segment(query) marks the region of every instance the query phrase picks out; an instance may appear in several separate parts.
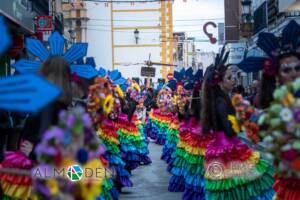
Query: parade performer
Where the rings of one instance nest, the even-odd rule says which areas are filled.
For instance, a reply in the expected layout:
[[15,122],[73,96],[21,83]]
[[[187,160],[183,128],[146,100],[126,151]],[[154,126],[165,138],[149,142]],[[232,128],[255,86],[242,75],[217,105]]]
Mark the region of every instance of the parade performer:
[[162,145],[165,143],[167,135],[166,134],[169,127],[172,121],[173,116],[171,111],[172,111],[173,102],[172,101],[172,91],[169,87],[165,86],[158,92],[157,99],[156,98],[158,108],[156,109],[152,109],[149,114],[149,118],[146,126],[147,134],[151,139],[155,140],[156,143]]
[[[40,74],[46,78],[46,79],[60,87],[63,91],[63,95],[57,100],[41,110],[38,115],[30,115],[27,120],[21,134],[21,142],[20,149],[15,152],[7,152],[5,160],[2,162],[2,166],[6,168],[14,168],[28,170],[32,168],[36,163],[36,157],[34,149],[45,131],[49,126],[57,124],[58,120],[57,116],[61,109],[66,109],[72,100],[71,80],[71,76],[68,63],[61,57],[56,56],[48,59],[43,63],[40,69]],[[6,182],[5,183],[1,182],[4,193],[6,195],[13,198],[21,198],[25,197],[28,198],[31,194],[31,185],[32,181],[30,177],[26,176],[8,175],[10,178],[6,177],[5,180],[11,180],[10,183]]]
[[228,94],[234,86],[235,82],[235,77],[231,69],[225,65],[228,55],[223,47],[220,55],[217,55],[215,65],[208,68],[206,72],[204,80],[201,113],[201,120],[203,128],[203,134],[212,134],[214,139],[207,146],[205,157],[205,174],[206,182],[205,186],[207,199],[214,200],[236,199],[236,200],[261,199],[270,200],[274,194],[272,187],[274,181],[272,177],[273,171],[266,161],[261,159],[259,152],[254,151],[240,141],[237,137],[237,133],[241,132],[235,116],[235,111]]
[[263,115],[260,116],[259,121],[261,126],[268,127],[260,132],[264,135],[264,145],[269,153],[267,157],[276,167],[276,181],[273,187],[276,192],[275,200],[294,200],[299,199],[300,193],[299,189],[300,187],[300,122],[299,117],[300,103],[299,98],[293,94],[300,89],[300,77],[292,83],[289,83],[280,87],[275,90],[273,95],[274,99],[271,103],[270,108],[266,109]]
[[[34,192],[38,199],[54,198],[63,199],[84,199],[88,200],[97,198],[114,200],[118,198],[118,193],[113,187],[113,183],[111,179],[112,174],[109,170],[108,161],[104,158],[105,151],[105,147],[98,138],[94,130],[92,121],[89,115],[80,106],[66,111],[64,110],[59,113],[59,125],[52,127],[45,132],[41,141],[35,149],[39,163],[37,167],[32,170],[34,181]],[[64,174],[58,175],[54,173],[54,170],[63,170]],[[88,175],[86,171],[87,168],[94,171]],[[94,172],[97,170],[97,174]]]
[[[128,87],[126,95],[121,94],[122,90],[116,90],[114,94],[118,100],[120,108],[120,113],[118,113],[118,117],[115,121],[116,126],[118,130],[117,132],[119,136],[121,148],[122,156],[126,164],[126,169],[130,172],[138,167],[141,163],[146,164],[152,163],[148,156],[149,152],[147,144],[143,135],[142,130],[137,127],[137,117],[134,113],[136,108],[137,101],[136,97],[138,97],[139,93],[139,87],[136,83],[132,83],[130,87]],[[122,97],[124,96],[124,100]]]
[[174,71],[174,79],[169,82],[174,81],[176,86],[176,95],[174,95],[174,102],[175,112],[172,119],[171,123],[167,131],[167,137],[166,142],[164,146],[161,158],[169,164],[173,161],[175,156],[174,155],[172,159],[172,155],[176,149],[176,146],[179,139],[178,134],[179,136],[179,130],[180,122],[188,118],[189,115],[190,95],[193,85],[192,81],[200,80],[199,71],[192,78],[193,74],[192,67],[187,70],[182,69],[180,72]]
[[[275,158],[276,181],[274,187],[278,199],[298,199],[294,196],[299,194],[296,189],[299,185],[296,174],[294,176],[295,169],[285,170],[285,167],[289,166],[297,156],[297,151],[289,146],[298,138],[289,132],[297,122],[293,121],[297,118],[292,116],[290,120],[286,120],[296,110],[297,104],[290,106],[290,101],[294,101],[295,97],[299,97],[299,91],[292,89],[288,85],[300,75],[299,43],[298,40],[300,33],[300,26],[292,19],[287,26],[283,29],[280,41],[274,34],[268,33],[260,33],[258,38],[257,45],[266,53],[267,57],[250,57],[245,59],[239,66],[242,70],[255,71],[263,70],[263,74],[259,96],[260,107],[264,109],[263,115],[259,118],[260,130],[259,135],[262,140],[262,144],[270,152],[265,155],[272,163]],[[278,112],[275,115],[274,109]],[[290,153],[290,157],[285,157]],[[288,96],[282,96],[283,93]],[[279,112],[282,115],[278,116]]]
[[115,175],[114,179],[115,185],[118,189],[120,191],[122,187],[132,187],[132,183],[129,178],[130,176],[129,172],[125,168],[125,162],[123,161],[120,149],[120,144],[119,137],[117,133],[117,128],[112,120],[114,119],[114,115],[115,111],[113,111],[114,107],[115,101],[113,97],[113,89],[111,84],[107,78],[95,78],[95,84],[90,87],[89,91],[89,95],[88,110],[93,118],[93,122],[99,136],[103,142],[107,150],[105,156],[109,162],[109,166],[112,171],[114,171]]
[[287,26],[283,29],[280,41],[274,34],[264,32],[259,34],[257,44],[258,47],[264,51],[267,57],[248,57],[243,60],[238,66],[246,72],[257,72],[261,70],[263,71],[259,94],[259,107],[262,109],[268,108],[273,99],[273,93],[276,88],[276,86],[281,85],[294,80],[300,76],[299,57],[299,44],[298,40],[300,32],[300,26],[292,19]]
[[169,191],[184,191],[182,199],[205,199],[205,188],[204,171],[205,173],[204,164],[204,157],[207,144],[214,138],[211,134],[206,135],[202,133],[202,127],[200,123],[200,113],[201,107],[200,98],[201,82],[196,82],[193,90],[193,94],[190,111],[190,118],[186,120],[180,124],[180,130],[179,141],[176,150],[175,159],[171,165],[170,171],[173,175],[171,178],[169,185]]

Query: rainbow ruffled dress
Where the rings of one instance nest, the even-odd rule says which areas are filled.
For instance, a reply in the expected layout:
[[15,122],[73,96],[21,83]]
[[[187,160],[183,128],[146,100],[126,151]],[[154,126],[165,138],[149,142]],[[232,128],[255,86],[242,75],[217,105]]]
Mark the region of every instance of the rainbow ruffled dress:
[[120,188],[123,187],[132,187],[133,185],[129,178],[130,176],[129,172],[125,169],[125,163],[121,157],[121,155],[119,137],[117,133],[117,129],[114,124],[111,120],[105,119],[107,120],[102,121],[99,128],[98,133],[99,136],[103,142],[106,148],[106,151],[105,156],[109,163],[109,167],[113,170],[116,176],[115,179],[115,185]]
[[268,200],[272,199],[274,192],[272,186],[274,182],[273,175],[273,170],[266,161],[261,159],[259,152],[252,151],[247,145],[242,143],[236,136],[228,137],[222,131],[213,133],[215,140],[214,140],[208,144],[205,156],[205,167],[206,189],[207,199],[212,200]]
[[178,135],[179,135],[179,131],[180,123],[177,115],[174,115],[171,123],[170,126],[167,131],[167,136],[166,141],[163,148],[162,153],[161,159],[165,161],[169,164],[171,161],[172,163],[172,155],[175,150],[176,150],[176,146],[179,140]]
[[1,168],[13,169],[28,170],[29,175],[25,175],[5,174],[6,173],[0,174],[0,181],[1,187],[3,191],[3,195],[2,199],[28,199],[30,198],[35,199],[33,198],[32,187],[32,179],[30,175],[30,170],[35,166],[33,162],[22,152],[21,151],[18,151],[14,152],[7,152],[5,158],[5,159],[1,164]]
[[128,122],[128,118],[126,114],[120,114],[116,122],[115,122],[118,129],[117,133],[118,133],[119,137],[122,156],[122,157],[126,164],[126,169],[130,171],[137,168],[141,163],[147,164],[151,162],[150,158],[148,156],[149,152],[147,144],[142,133],[138,127],[137,129],[136,122],[136,118],[134,115],[132,120]]
[[172,176],[169,185],[169,191],[184,191],[183,198],[188,200],[201,199],[205,199],[205,188],[204,171],[205,173],[204,164],[204,160],[205,150],[208,143],[214,139],[211,135],[202,135],[201,124],[194,118],[189,119],[191,120],[181,123],[180,132],[180,138],[177,146],[175,159],[172,164],[171,169]]
[[150,111],[148,122],[146,126],[147,131],[147,135],[152,139],[155,140],[156,143],[161,145],[165,144],[165,143],[167,136],[167,131],[172,121],[172,116],[173,114],[171,112],[163,113],[159,110],[161,109],[154,109]]

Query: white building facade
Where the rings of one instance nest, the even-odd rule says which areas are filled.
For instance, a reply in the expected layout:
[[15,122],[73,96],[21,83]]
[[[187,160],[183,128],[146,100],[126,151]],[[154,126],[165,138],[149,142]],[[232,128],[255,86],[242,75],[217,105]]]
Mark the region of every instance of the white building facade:
[[[172,64],[173,60],[173,47],[172,38],[173,34],[172,13],[172,1],[153,2],[115,3],[102,3],[86,1],[87,15],[89,19],[87,23],[87,41],[89,44],[88,55],[95,57],[97,67],[102,67],[109,70],[117,69],[122,73],[124,77],[129,78],[141,77],[141,68],[149,58],[149,54],[151,54],[151,61],[154,62]],[[172,67],[152,66],[156,68],[156,74],[152,81],[156,82],[160,78],[166,78],[167,74],[173,71]],[[137,30],[138,34],[133,33]]]

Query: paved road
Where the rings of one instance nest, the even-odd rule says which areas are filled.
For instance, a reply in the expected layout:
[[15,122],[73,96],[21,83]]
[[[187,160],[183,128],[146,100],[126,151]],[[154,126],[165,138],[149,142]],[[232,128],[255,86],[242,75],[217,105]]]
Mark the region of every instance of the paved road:
[[133,181],[134,187],[130,188],[123,188],[120,196],[120,200],[130,200],[134,199],[139,200],[180,200],[183,193],[171,193],[167,191],[170,174],[166,170],[167,165],[164,161],[160,160],[162,150],[162,146],[158,145],[154,143],[150,142],[149,144],[150,156],[153,164],[146,166],[141,166],[133,171],[133,175],[130,179]]

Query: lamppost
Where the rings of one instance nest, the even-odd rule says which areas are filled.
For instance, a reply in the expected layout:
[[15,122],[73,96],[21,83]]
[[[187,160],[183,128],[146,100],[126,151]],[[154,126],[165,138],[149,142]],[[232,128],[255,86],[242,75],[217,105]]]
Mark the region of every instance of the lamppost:
[[247,38],[251,37],[253,28],[253,19],[251,13],[251,7],[252,1],[250,0],[243,0],[241,1],[242,9],[242,15],[240,27],[241,32],[241,36]]
[[71,29],[67,32],[69,32],[71,40],[71,44],[74,44],[75,42],[76,35],[76,31],[73,29]]
[[135,39],[136,43],[137,44],[138,44],[139,36],[139,30],[137,29],[135,29],[134,34]]

